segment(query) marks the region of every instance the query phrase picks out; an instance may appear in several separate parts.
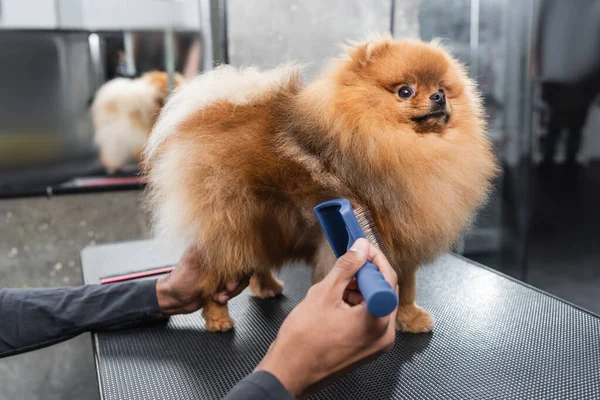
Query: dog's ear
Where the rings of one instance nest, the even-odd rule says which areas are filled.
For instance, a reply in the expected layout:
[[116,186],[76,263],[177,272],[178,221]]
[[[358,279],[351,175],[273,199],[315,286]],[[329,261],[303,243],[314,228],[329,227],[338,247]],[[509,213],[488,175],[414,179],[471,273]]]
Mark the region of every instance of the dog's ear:
[[185,80],[182,74],[178,73],[175,73],[174,79],[175,85],[175,87],[177,87],[184,83]]
[[356,61],[361,67],[376,59],[387,52],[390,48],[392,37],[389,35],[378,35],[366,42],[349,46],[345,46],[344,48],[352,60]]
[[167,96],[166,96],[164,92],[160,92],[156,94],[153,99],[154,103],[154,107],[158,110],[161,110],[164,106],[165,105]]

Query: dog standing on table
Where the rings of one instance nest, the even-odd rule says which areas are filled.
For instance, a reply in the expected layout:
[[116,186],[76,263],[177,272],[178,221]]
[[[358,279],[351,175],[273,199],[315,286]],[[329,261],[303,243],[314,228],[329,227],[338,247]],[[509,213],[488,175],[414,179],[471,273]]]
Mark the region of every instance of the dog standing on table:
[[[434,324],[429,314],[415,304],[415,274],[418,267],[451,248],[488,195],[497,166],[485,129],[479,94],[462,66],[436,43],[380,38],[347,49],[347,56],[333,62],[313,84],[302,86],[297,68],[288,65],[262,73],[253,68],[239,70],[225,65],[184,85],[167,101],[145,149],[145,167],[149,177],[149,193],[156,231],[160,236],[182,238],[188,246],[200,249],[201,263],[210,266],[210,277],[202,283],[204,293],[215,293],[225,282],[252,274],[250,288],[255,295],[265,298],[282,293],[283,286],[271,273],[290,260],[303,260],[314,266],[314,280],[321,279],[336,260],[313,213],[314,206],[328,199],[344,197],[370,208],[392,263],[398,272],[400,291],[397,327],[404,332],[429,332]],[[209,301],[203,311],[208,331],[227,331],[234,325],[226,306]]]

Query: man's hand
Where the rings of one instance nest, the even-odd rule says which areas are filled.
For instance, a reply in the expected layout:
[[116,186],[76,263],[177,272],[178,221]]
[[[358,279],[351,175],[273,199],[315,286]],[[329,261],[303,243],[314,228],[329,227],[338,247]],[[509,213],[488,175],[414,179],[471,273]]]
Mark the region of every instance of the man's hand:
[[361,363],[369,360],[383,352],[390,350],[395,340],[395,324],[397,308],[387,317],[378,318],[371,315],[357,289],[354,276],[367,259],[371,260],[379,269],[391,286],[398,290],[397,275],[381,252],[363,239],[359,239],[347,253],[338,259],[333,268],[323,281],[313,286],[308,292],[304,300],[291,312],[282,325],[276,338],[256,370],[265,370],[276,376],[285,387],[296,397],[304,395],[325,379],[357,367]]
[[[204,276],[204,267],[201,262],[201,256],[198,250],[192,248],[185,253],[173,271],[167,276],[158,280],[156,287],[158,301],[161,312],[165,315],[185,314],[195,312],[204,306],[206,297],[198,288],[200,283]],[[227,283],[226,289],[214,295],[214,301],[221,303],[225,303],[230,299],[241,293],[248,285],[249,278],[241,281],[232,281]]]

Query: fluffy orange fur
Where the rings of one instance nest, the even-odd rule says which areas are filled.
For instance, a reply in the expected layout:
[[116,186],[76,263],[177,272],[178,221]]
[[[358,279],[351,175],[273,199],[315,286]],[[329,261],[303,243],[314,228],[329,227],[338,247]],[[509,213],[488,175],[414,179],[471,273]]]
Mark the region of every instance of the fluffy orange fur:
[[[313,207],[325,200],[342,197],[370,208],[392,263],[399,274],[400,300],[397,328],[409,332],[427,332],[434,326],[431,316],[415,304],[415,273],[418,266],[449,250],[469,224],[491,188],[491,181],[499,169],[486,135],[480,96],[462,66],[436,43],[380,38],[348,48],[346,57],[334,61],[315,82],[303,87],[296,69],[286,70],[276,84],[260,86],[249,98],[233,94],[198,103],[199,107],[178,120],[175,116],[179,107],[166,105],[146,148],[146,170],[149,176],[149,192],[158,231],[182,237],[186,244],[201,249],[201,262],[209,267],[208,279],[198,283],[209,298],[229,280],[251,275],[251,289],[257,296],[272,297],[284,289],[271,272],[291,260],[303,260],[314,266],[314,280],[322,278],[335,259],[314,215]],[[209,331],[224,331],[234,326],[225,306],[209,301],[203,312]],[[242,77],[254,74],[227,68],[198,80],[198,87],[207,87],[210,78],[222,89],[235,83],[224,76]],[[433,93],[444,93],[446,102],[442,109],[430,99]],[[399,88],[410,87],[413,94],[408,98],[399,96]],[[178,101],[185,102],[186,92],[180,91]]]

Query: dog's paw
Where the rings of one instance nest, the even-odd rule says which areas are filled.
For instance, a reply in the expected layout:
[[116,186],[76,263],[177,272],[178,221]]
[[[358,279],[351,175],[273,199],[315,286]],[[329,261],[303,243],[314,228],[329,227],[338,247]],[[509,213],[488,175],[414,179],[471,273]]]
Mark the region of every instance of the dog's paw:
[[209,318],[205,318],[206,324],[206,329],[211,332],[224,332],[228,331],[232,329],[234,325],[234,320],[227,316],[219,316],[221,317]]
[[261,282],[257,279],[251,279],[249,287],[251,291],[256,297],[264,299],[276,297],[282,294],[284,286],[283,283],[274,277],[270,277],[265,283],[265,281]]
[[429,332],[433,329],[434,321],[430,314],[423,309],[413,304],[406,306],[401,306],[398,310],[396,324],[396,328],[398,331],[412,333],[422,333]]

